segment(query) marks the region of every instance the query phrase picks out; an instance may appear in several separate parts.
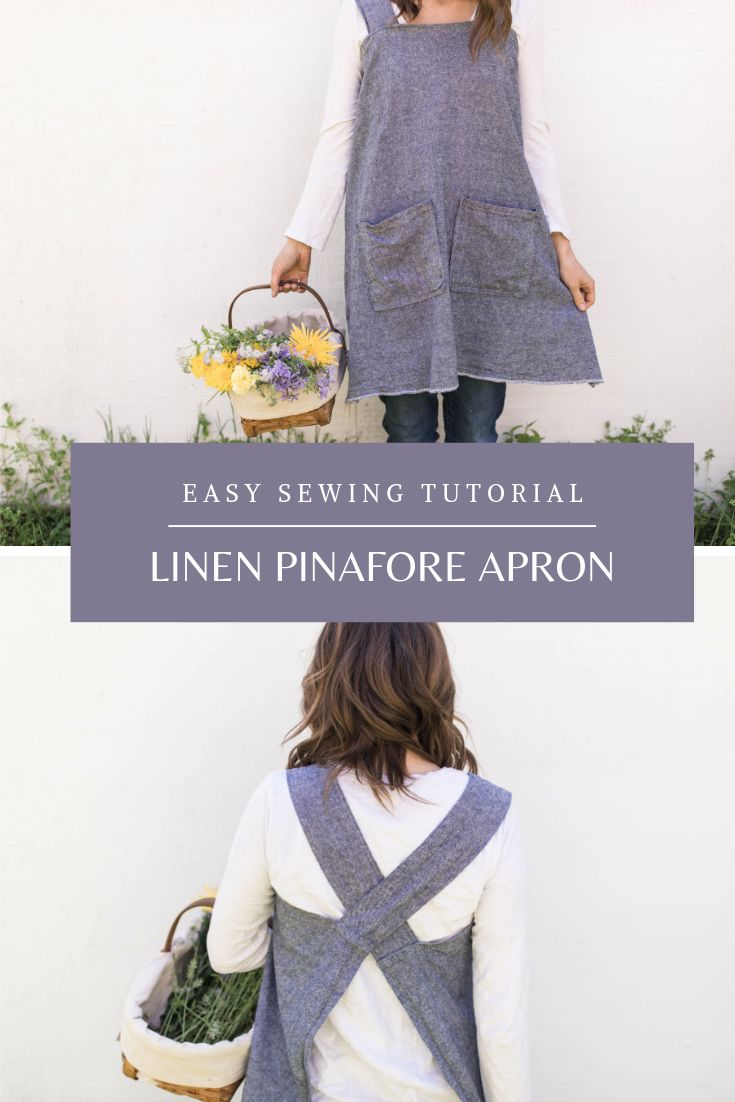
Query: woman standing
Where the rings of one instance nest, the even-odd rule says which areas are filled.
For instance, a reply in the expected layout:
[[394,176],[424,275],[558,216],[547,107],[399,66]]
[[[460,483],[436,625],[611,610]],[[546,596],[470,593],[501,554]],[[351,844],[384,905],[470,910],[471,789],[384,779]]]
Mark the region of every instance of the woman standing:
[[384,426],[392,443],[437,440],[438,395],[442,393],[447,442],[494,442],[507,382],[598,383],[601,378],[586,312],[595,300],[594,282],[574,256],[562,204],[543,100],[542,40],[535,0],[366,0],[343,0],[323,127],[304,193],[272,271],[272,292],[294,289],[308,278],[312,247],[324,248],[346,189],[346,300],[351,347],[348,401],[379,395],[385,406]]
[[444,642],[436,624],[326,624],[304,682],[304,716],[293,734],[309,733],[291,752],[287,771],[269,775],[252,797],[239,826],[213,912],[208,944],[212,966],[220,972],[249,971],[266,962],[243,1098],[248,1102],[495,1102],[529,1102],[526,1032],[526,976],[522,873],[517,827],[509,793],[477,777],[475,762],[454,720],[454,682]]

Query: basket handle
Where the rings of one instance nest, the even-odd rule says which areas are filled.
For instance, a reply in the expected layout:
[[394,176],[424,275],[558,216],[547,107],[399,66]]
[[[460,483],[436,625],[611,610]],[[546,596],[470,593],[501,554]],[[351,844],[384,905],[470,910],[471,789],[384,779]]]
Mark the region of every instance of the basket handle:
[[[304,282],[296,280],[289,280],[288,283],[293,285],[298,288],[309,292],[317,301],[320,305],[326,318],[330,330],[342,336],[341,331],[336,328],[333,322],[331,315],[327,306],[323,299],[316,290]],[[233,309],[238,299],[244,295],[253,291],[264,290],[270,290],[270,284],[262,284],[246,288],[238,293],[230,304],[228,311],[228,327],[232,329],[233,313]]]
[[173,921],[166,938],[162,951],[164,953],[170,953],[172,948],[174,939],[179,922],[184,915],[190,910],[204,907],[213,907],[216,900],[212,897],[203,897],[192,902],[182,909]]

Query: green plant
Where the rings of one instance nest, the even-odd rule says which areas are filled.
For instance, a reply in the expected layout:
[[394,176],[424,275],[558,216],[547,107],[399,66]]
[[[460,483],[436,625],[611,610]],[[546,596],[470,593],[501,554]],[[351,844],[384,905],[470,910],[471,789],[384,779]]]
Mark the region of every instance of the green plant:
[[223,976],[212,971],[206,948],[207,933],[212,916],[208,912],[203,919],[182,977],[177,977],[162,1019],[156,1031],[165,1037],[178,1042],[205,1043],[213,1044],[225,1040],[231,1041],[248,1031],[253,1024],[263,969]]
[[147,416],[144,421],[142,440],[138,439],[129,426],[115,427],[110,409],[106,414],[96,411],[103,424],[105,443],[153,443],[152,426]]
[[534,427],[537,422],[533,421],[524,426],[516,425],[505,431],[503,439],[505,443],[540,443],[545,439]]
[[602,443],[645,443],[649,444],[664,443],[674,427],[671,421],[667,420],[660,426],[653,421],[646,425],[644,416],[638,415],[632,419],[631,425],[613,431],[610,421],[605,422],[603,438],[595,442]]
[[1,457],[0,474],[3,499],[7,502],[21,499],[36,505],[68,505],[70,498],[70,452],[71,438],[65,435],[57,436],[47,428],[26,426],[27,418],[16,418],[11,402],[2,404],[3,420],[1,426],[0,453]]
[[694,514],[695,546],[735,546],[735,470],[729,471],[719,486],[712,488],[710,484],[709,467],[716,454],[709,448],[703,458],[702,463],[694,465],[698,474],[704,469],[705,480],[703,489],[695,491]]
[[0,546],[67,546],[70,541],[70,438],[64,435],[59,437],[46,428],[28,426],[25,418],[16,417],[11,402],[2,404],[3,419],[0,428],[0,488],[2,499],[0,506]]

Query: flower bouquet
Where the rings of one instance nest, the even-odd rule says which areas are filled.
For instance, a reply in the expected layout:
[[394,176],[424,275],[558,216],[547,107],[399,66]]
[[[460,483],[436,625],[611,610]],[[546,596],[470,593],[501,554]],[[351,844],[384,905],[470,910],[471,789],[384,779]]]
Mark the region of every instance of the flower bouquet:
[[304,285],[322,305],[324,314],[306,311],[268,319],[248,328],[233,328],[233,307],[238,298],[249,291],[265,289],[264,285],[243,290],[230,305],[227,324],[214,331],[202,326],[200,337],[193,340],[183,355],[184,369],[216,392],[228,394],[247,437],[290,427],[329,423],[335,397],[344,375],[346,360],[344,336],[333,324],[326,306],[316,292]]
[[188,911],[212,906],[215,899],[207,897],[190,904],[174,921],[163,949],[139,974],[128,996],[120,1035],[124,1075],[134,1079],[144,1079],[169,1092],[206,1102],[229,1102],[244,1077],[262,971],[221,976],[212,971],[205,946],[210,916],[205,912],[179,933],[179,922]]

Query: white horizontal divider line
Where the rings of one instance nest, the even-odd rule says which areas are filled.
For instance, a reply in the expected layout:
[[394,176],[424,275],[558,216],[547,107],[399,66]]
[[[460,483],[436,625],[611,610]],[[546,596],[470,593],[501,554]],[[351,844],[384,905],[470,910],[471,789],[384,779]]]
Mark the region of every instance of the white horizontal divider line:
[[170,529],[595,529],[597,524],[462,524],[386,524],[382,523],[368,524],[311,524],[294,523],[290,524],[233,524],[211,523],[207,524],[191,523],[170,523],[166,526]]

